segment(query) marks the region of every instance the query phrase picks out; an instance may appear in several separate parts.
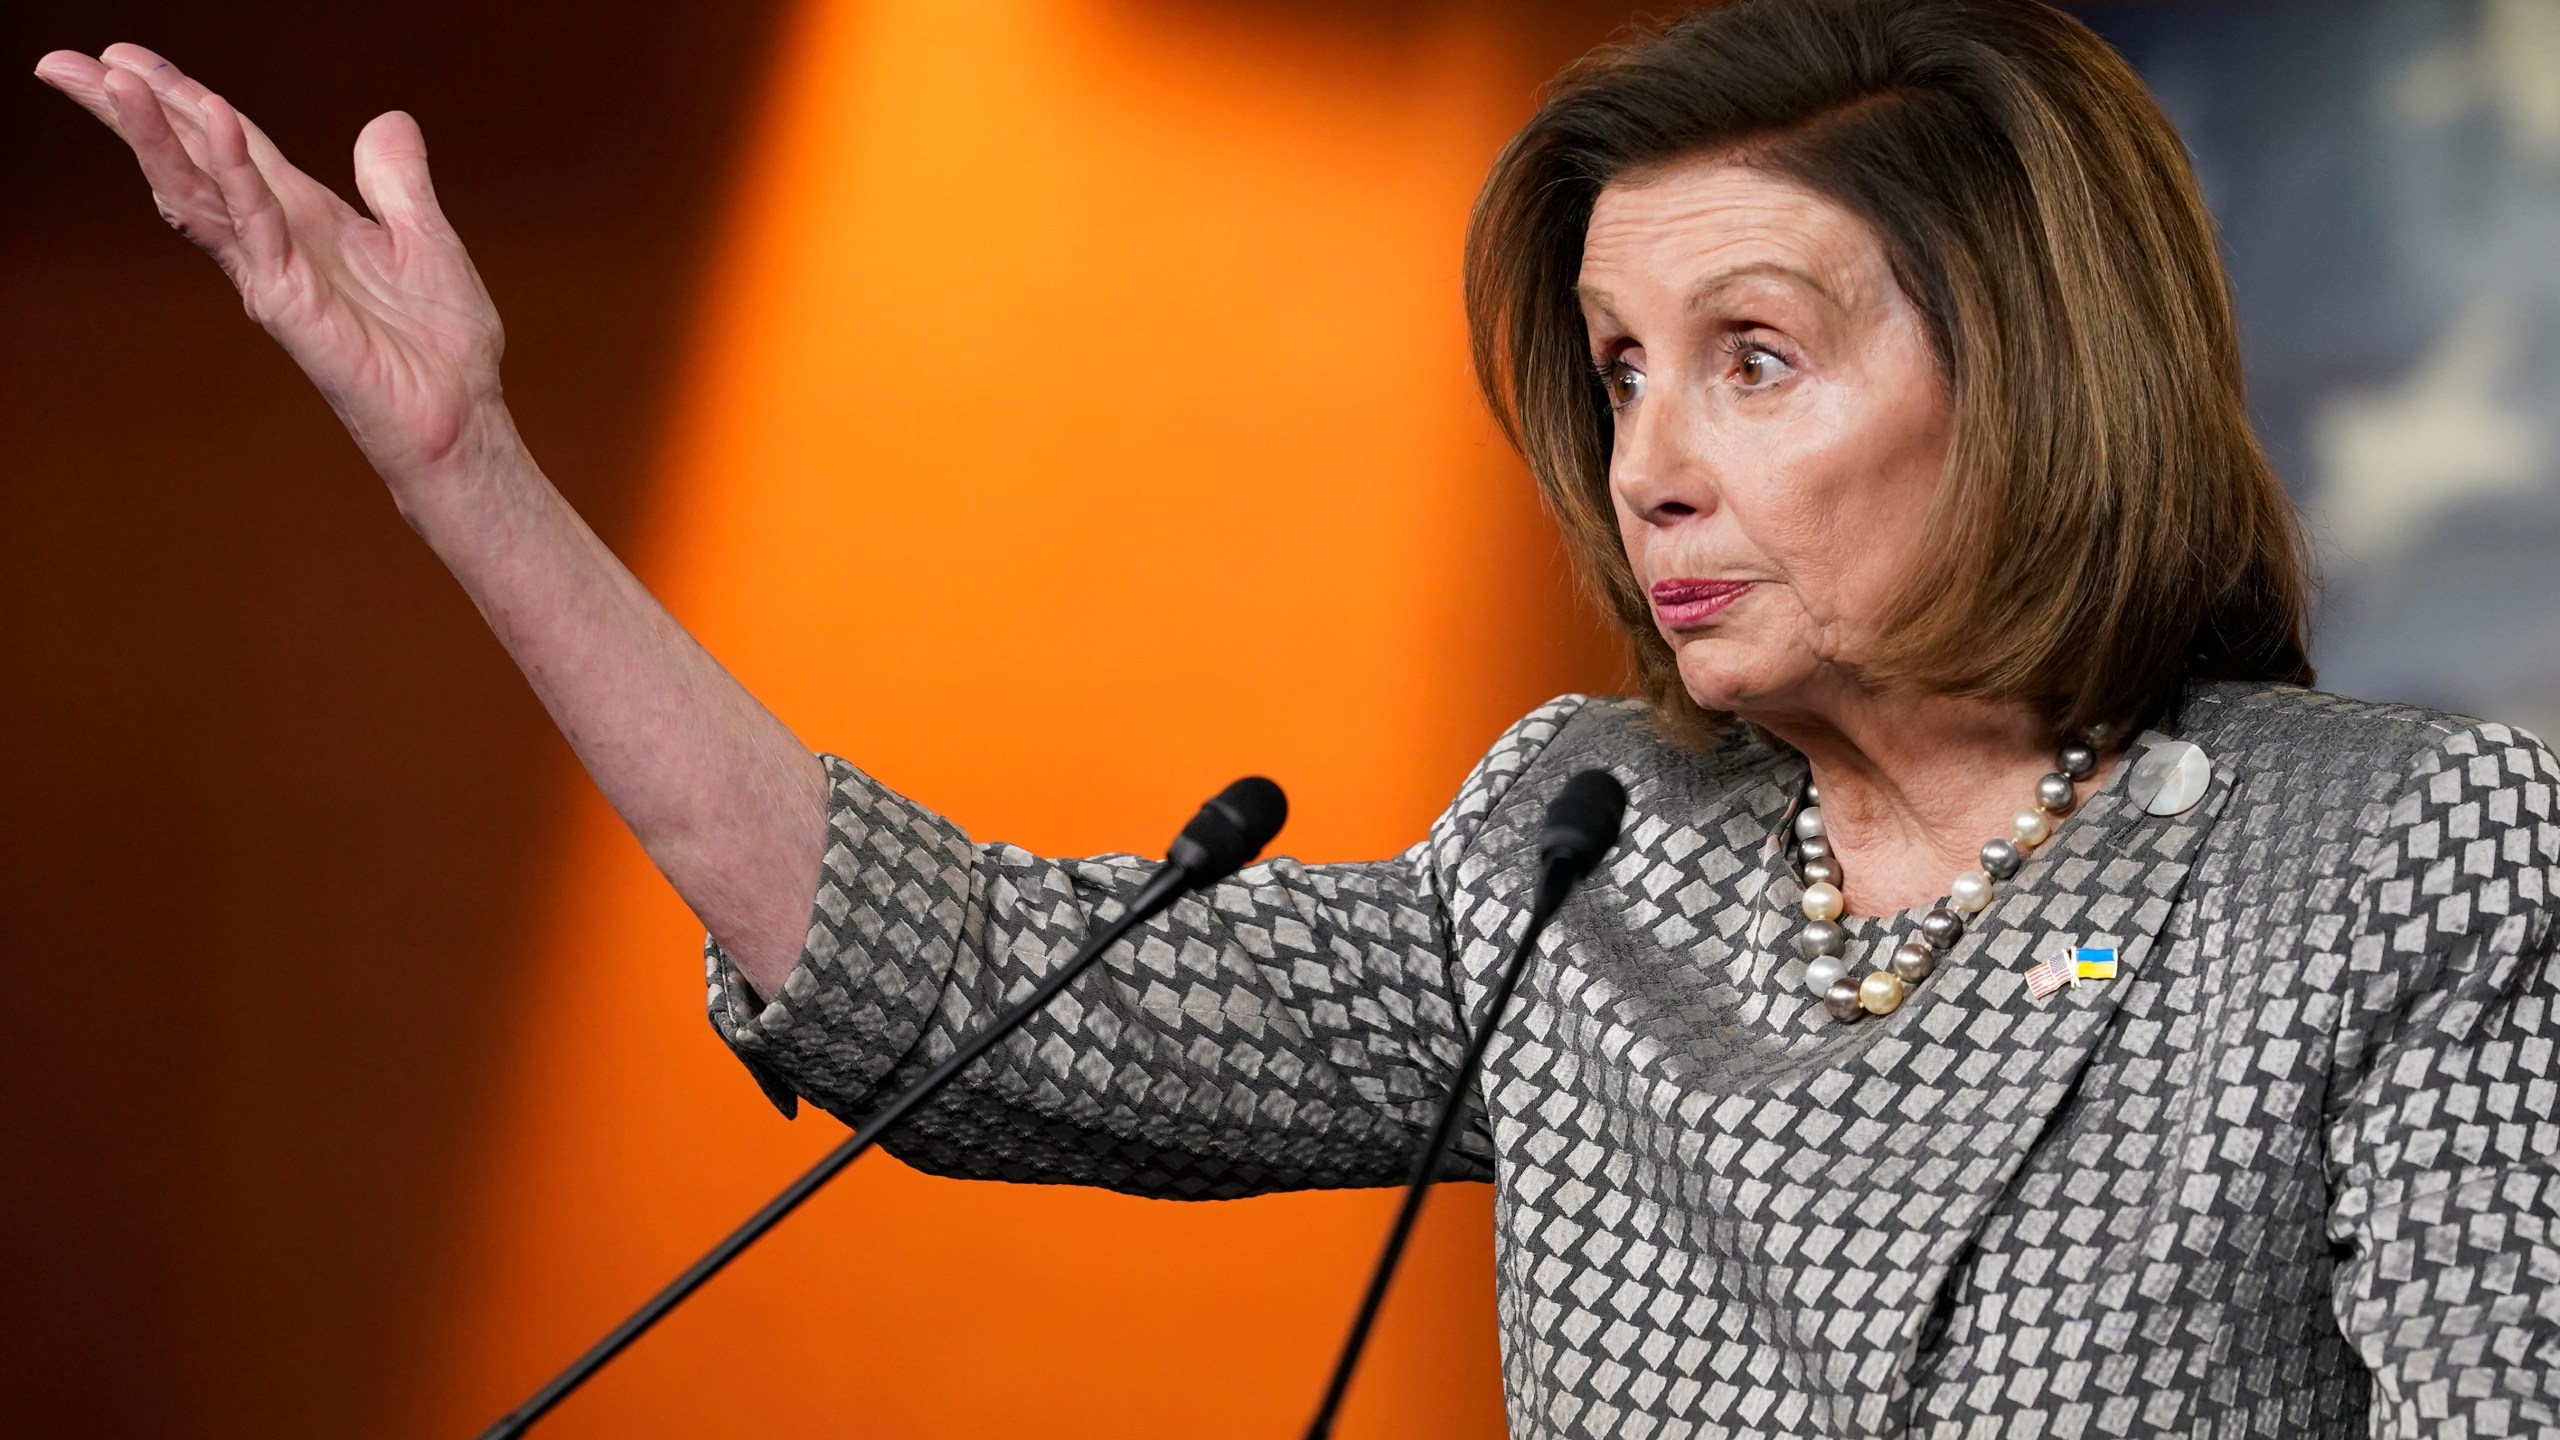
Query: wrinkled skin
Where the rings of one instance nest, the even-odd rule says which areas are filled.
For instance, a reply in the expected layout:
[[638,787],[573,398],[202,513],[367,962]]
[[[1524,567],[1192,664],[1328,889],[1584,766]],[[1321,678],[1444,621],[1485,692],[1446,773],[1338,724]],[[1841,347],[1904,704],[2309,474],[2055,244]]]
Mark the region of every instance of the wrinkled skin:
[[[1603,189],[1588,227],[1578,289],[1593,361],[1614,411],[1610,490],[1625,550],[1693,700],[1761,725],[1808,754],[1845,867],[1852,908],[1880,912],[1931,901],[2030,797],[2056,742],[2021,705],[1951,699],[1895,684],[1869,669],[1886,617],[1923,561],[1928,516],[1943,477],[1952,436],[1951,394],[1921,315],[1895,279],[1880,237],[1854,213],[1786,177],[1709,156],[1639,171]],[[1674,603],[1682,581],[1742,589],[1710,614]]]

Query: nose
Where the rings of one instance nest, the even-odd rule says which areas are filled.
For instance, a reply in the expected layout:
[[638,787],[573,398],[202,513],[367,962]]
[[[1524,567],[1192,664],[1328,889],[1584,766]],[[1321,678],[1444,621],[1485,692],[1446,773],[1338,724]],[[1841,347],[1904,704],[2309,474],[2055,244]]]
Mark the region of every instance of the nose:
[[1712,460],[1699,440],[1699,428],[1682,411],[1676,392],[1665,386],[1616,414],[1609,472],[1612,495],[1629,518],[1665,528],[1714,511],[1719,491]]

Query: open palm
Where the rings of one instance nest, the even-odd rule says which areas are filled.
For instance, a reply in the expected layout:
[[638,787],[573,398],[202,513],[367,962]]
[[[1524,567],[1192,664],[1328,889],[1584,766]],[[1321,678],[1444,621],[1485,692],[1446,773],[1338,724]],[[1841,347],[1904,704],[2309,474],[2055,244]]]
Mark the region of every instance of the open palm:
[[354,147],[357,184],[371,219],[287,161],[262,132],[215,94],[148,49],[120,43],[95,58],[64,50],[44,56],[35,73],[107,123],[135,151],[163,217],[212,255],[237,287],[248,312],[300,363],[394,490],[506,432],[497,373],[504,332],[483,284],[432,193],[422,133],[411,116],[393,111],[368,123]]

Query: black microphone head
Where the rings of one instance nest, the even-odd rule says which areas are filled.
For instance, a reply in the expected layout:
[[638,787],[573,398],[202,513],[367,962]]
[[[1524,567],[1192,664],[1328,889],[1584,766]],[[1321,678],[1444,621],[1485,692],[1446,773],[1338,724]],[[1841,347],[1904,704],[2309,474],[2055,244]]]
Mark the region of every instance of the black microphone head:
[[1539,846],[1542,863],[1562,870],[1564,883],[1570,885],[1585,877],[1616,842],[1624,816],[1627,796],[1621,783],[1605,769],[1587,769],[1572,776],[1547,809]]
[[1207,884],[1226,878],[1250,863],[1284,826],[1289,806],[1279,785],[1264,777],[1250,776],[1235,781],[1207,802],[1168,849],[1168,859],[1183,870],[1191,885]]

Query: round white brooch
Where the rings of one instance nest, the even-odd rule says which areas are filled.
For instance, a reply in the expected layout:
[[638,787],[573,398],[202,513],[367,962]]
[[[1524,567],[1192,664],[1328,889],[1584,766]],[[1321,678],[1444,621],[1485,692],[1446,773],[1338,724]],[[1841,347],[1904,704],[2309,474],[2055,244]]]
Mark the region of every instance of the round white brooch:
[[2152,816],[2176,816],[2193,807],[2203,796],[2210,783],[2212,768],[2210,759],[2200,747],[2182,740],[2166,740],[2155,745],[2134,762],[2126,778],[2126,797]]

